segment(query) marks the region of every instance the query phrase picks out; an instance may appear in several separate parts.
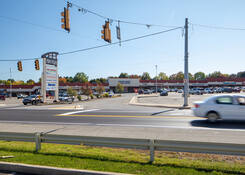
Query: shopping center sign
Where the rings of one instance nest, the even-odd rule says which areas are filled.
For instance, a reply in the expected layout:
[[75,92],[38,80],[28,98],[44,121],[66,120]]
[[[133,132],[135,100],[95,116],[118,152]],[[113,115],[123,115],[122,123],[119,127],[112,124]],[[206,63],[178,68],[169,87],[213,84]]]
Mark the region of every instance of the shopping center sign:
[[50,52],[43,55],[42,54],[43,62],[43,70],[42,87],[42,94],[44,99],[42,100],[46,101],[46,91],[55,91],[55,100],[58,100],[58,72],[57,61],[57,57],[58,53],[56,52]]

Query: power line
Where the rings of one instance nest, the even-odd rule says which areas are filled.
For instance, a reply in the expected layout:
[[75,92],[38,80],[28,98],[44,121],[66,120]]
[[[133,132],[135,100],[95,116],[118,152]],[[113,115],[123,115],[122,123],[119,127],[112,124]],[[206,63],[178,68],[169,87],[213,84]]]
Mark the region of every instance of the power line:
[[[34,26],[41,28],[50,30],[58,32],[67,33],[66,31],[57,29],[43,25],[35,23],[30,22],[25,20],[21,20],[16,18],[5,16],[0,15],[0,18],[9,20],[17,22],[26,24]],[[91,37],[83,36],[77,33],[72,32],[71,34],[74,36],[80,37],[82,38],[87,37],[85,38],[89,38]],[[92,39],[99,41],[100,41],[102,40],[94,39],[96,38],[91,38]]]
[[179,26],[168,26],[156,24],[149,24],[134,22],[126,21],[112,18],[104,16],[98,13],[87,9],[79,6],[79,5],[72,3],[68,1],[66,2],[68,3],[70,7],[74,6],[78,8],[78,11],[81,11],[83,13],[89,13],[96,16],[106,20],[109,19],[111,21],[113,21],[123,23],[135,25],[139,25],[148,27],[148,28],[153,26],[162,27],[168,28],[181,27]]
[[227,30],[240,31],[244,31],[245,29],[245,28],[236,28],[230,27],[216,26],[206,25],[200,24],[190,23],[191,25],[200,27],[205,28],[215,29],[222,30]]
[[[127,42],[140,39],[152,36],[157,35],[168,32],[173,31],[178,29],[182,29],[182,27],[178,27],[171,29],[158,32],[150,34],[137,37],[125,40],[122,40],[121,43],[126,42]],[[74,53],[79,52],[90,50],[99,48],[104,47],[110,46],[113,45],[118,44],[121,42],[119,41],[117,42],[116,42],[108,44],[100,45],[92,47],[81,49],[73,51],[61,53],[58,55],[63,55],[70,54]]]
[[[81,49],[73,51],[66,52],[60,53],[58,54],[60,55],[64,55],[80,52],[84,51],[91,50],[95,49],[109,46],[117,44],[119,44],[120,40],[119,42],[116,42],[108,44],[100,45],[92,47]],[[127,42],[140,39],[152,36],[157,35],[168,32],[180,29],[182,29],[182,27],[177,27],[172,29],[171,29],[158,32],[150,34],[137,37],[125,40],[122,40],[121,43],[126,42]],[[40,57],[36,57],[34,58],[18,59],[0,59],[0,62],[15,61],[28,61],[32,60],[41,59]]]
[[13,21],[27,24],[35,26],[46,29],[55,31],[64,32],[65,32],[65,31],[57,29],[43,25],[38,24],[23,20],[18,19],[16,18],[5,16],[0,15],[0,19],[1,18]]

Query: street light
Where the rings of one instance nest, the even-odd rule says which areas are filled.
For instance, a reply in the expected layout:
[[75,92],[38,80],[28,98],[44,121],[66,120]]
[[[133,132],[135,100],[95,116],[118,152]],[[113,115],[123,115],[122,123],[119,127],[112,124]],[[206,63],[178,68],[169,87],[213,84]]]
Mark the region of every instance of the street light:
[[157,65],[155,65],[156,69],[156,95],[157,93]]

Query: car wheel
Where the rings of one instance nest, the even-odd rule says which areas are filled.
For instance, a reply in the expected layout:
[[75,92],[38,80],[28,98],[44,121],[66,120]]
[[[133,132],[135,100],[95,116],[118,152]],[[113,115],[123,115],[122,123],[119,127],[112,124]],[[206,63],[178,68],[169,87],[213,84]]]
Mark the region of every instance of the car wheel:
[[217,122],[218,118],[219,120],[219,115],[218,117],[217,113],[213,112],[209,112],[211,113],[208,113],[207,118],[208,116],[208,120],[210,123],[214,123]]
[[25,105],[27,105],[27,103],[22,103]]

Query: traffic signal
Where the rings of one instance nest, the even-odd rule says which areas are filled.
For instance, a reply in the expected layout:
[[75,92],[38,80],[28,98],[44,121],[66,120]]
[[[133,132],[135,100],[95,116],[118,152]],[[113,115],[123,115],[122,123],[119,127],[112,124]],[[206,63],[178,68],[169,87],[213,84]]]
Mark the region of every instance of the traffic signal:
[[20,61],[18,61],[17,66],[19,71],[20,71],[24,70],[22,68],[22,62]]
[[61,27],[69,32],[70,32],[70,26],[69,13],[69,9],[68,8],[64,8],[64,11],[62,12],[61,13],[62,18],[61,19],[62,24]]
[[101,26],[103,27],[103,31],[102,29],[101,32],[103,35],[100,37],[103,39],[107,42],[111,43],[111,31],[109,27],[109,21],[105,21],[105,25]]
[[40,70],[39,62],[38,58],[36,61],[35,59],[35,68],[36,70]]

